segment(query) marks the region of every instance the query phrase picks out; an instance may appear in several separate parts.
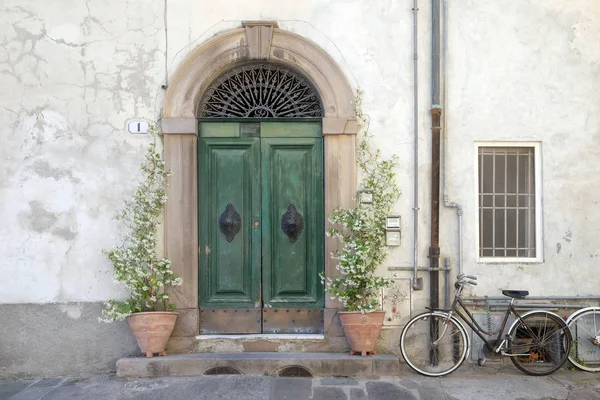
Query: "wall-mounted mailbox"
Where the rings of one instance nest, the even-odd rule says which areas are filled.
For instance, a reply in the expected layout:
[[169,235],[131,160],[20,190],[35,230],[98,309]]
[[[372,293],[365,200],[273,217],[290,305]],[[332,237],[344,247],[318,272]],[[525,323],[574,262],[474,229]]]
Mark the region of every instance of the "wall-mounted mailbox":
[[401,216],[386,216],[386,242],[387,246],[400,246],[401,242]]
[[401,220],[401,216],[387,216],[386,219],[386,229],[400,229]]
[[401,242],[401,233],[398,229],[398,231],[388,231],[390,230],[386,231],[386,245],[389,246],[400,246]]

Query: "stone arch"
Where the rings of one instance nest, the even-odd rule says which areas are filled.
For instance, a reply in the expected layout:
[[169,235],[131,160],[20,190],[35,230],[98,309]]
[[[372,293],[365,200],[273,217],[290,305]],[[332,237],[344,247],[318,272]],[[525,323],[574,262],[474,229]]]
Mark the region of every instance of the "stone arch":
[[259,59],[276,61],[300,72],[309,79],[318,91],[324,107],[325,118],[345,118],[354,121],[354,95],[352,89],[340,68],[328,54],[313,42],[296,34],[279,29],[272,23],[245,23],[243,28],[224,33],[208,41],[190,54],[173,76],[166,93],[163,110],[163,118],[184,117],[195,117],[200,98],[207,88],[222,72],[248,60]]
[[[356,195],[356,140],[357,125],[354,113],[354,93],[342,71],[332,58],[316,44],[296,34],[279,29],[275,22],[245,22],[242,27],[222,34],[211,39],[190,54],[181,64],[173,76],[166,93],[162,113],[161,126],[164,137],[164,154],[166,167],[173,172],[168,189],[168,198],[165,210],[164,247],[165,256],[172,261],[173,271],[183,278],[183,285],[172,291],[171,299],[177,306],[179,317],[168,347],[171,351],[192,351],[200,325],[198,307],[198,252],[204,250],[198,247],[197,139],[197,108],[206,89],[224,72],[241,64],[257,60],[273,61],[297,71],[310,80],[320,96],[324,114],[322,130],[324,135],[325,211],[327,216],[334,208],[352,206]],[[339,352],[346,343],[341,330],[336,328],[335,316],[340,304],[326,296],[324,318],[325,339],[322,351],[334,349]],[[325,257],[325,275],[335,275],[335,264],[329,257]],[[325,244],[325,255],[329,254],[336,249],[337,242],[327,237]]]

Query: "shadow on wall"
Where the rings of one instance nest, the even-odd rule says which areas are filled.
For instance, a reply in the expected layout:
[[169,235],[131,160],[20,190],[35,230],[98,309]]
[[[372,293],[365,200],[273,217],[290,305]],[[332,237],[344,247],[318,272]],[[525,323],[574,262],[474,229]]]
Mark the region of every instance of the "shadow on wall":
[[35,377],[40,378],[64,376],[82,376],[112,372],[116,370],[116,362],[119,358],[139,354],[137,343],[130,333],[126,322],[110,324],[100,323],[97,319],[101,313],[103,303],[54,303],[50,304],[0,304],[0,378],[24,378]]

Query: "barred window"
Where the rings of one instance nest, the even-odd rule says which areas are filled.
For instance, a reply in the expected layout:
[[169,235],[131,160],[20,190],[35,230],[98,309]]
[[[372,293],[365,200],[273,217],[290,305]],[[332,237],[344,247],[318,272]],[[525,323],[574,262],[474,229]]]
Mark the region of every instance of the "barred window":
[[491,258],[522,259],[534,261],[539,258],[538,239],[538,227],[537,214],[538,202],[536,190],[536,146],[511,147],[480,146],[478,148],[478,196],[479,218],[479,259]]

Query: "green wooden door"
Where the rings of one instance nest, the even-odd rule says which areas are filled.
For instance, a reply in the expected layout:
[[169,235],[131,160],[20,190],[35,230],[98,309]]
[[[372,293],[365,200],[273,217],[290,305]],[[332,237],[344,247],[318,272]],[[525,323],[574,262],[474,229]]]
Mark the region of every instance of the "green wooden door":
[[315,122],[293,123],[270,122],[230,123],[207,122],[200,124],[199,153],[199,290],[201,314],[200,333],[322,333],[324,296],[319,274],[323,271],[324,253],[323,170],[323,143],[320,124]]

